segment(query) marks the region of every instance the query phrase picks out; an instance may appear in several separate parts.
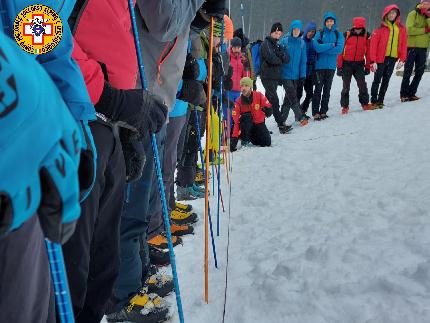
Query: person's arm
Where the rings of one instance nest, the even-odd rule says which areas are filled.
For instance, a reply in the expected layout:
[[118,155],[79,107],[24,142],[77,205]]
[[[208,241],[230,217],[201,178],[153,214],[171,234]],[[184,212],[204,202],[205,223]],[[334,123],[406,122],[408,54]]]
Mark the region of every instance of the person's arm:
[[232,116],[234,123],[233,131],[232,136],[234,138],[238,138],[240,134],[240,105],[239,101],[240,99],[239,97],[235,103],[235,105],[232,114]]
[[304,43],[303,39],[302,41],[301,56],[300,67],[300,71],[299,75],[300,79],[302,79],[306,78],[307,63],[307,59],[306,46]]
[[333,47],[327,51],[325,52],[328,54],[334,55],[338,55],[342,53],[344,48],[345,42],[345,38],[342,33],[338,33],[338,39],[335,47]]
[[320,32],[317,32],[317,33],[314,38],[313,37],[312,43],[316,52],[318,53],[322,53],[327,51],[333,48],[333,43],[319,43],[320,36]]
[[381,34],[379,29],[376,29],[373,33],[371,37],[370,44],[369,56],[370,64],[374,63],[376,62],[378,46],[380,39]]
[[417,13],[415,9],[408,14],[406,22],[407,34],[410,36],[417,36],[426,34],[426,30],[425,26],[421,27],[416,27],[415,25],[415,21],[417,17]]
[[399,59],[401,62],[405,62],[407,58],[407,33],[405,28],[402,30],[400,30],[400,37],[398,53],[399,53]]
[[283,62],[281,58],[277,55],[276,54],[272,46],[271,47],[267,40],[265,41],[264,41],[261,47],[261,53],[262,59],[271,65],[281,65]]
[[370,55],[370,47],[371,39],[372,38],[368,37],[366,42],[366,46],[365,61],[365,68],[366,70],[370,70],[370,62],[371,64]]

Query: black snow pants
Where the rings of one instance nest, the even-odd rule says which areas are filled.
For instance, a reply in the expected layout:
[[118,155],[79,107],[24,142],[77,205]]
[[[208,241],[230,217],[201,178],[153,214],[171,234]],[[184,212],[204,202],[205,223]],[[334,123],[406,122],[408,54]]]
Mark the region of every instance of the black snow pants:
[[359,90],[359,101],[362,106],[369,104],[369,95],[367,85],[365,78],[365,61],[358,62],[348,61],[343,61],[343,74],[342,78],[343,80],[343,87],[341,95],[341,107],[349,107],[349,95],[351,82],[353,76],[357,83]]

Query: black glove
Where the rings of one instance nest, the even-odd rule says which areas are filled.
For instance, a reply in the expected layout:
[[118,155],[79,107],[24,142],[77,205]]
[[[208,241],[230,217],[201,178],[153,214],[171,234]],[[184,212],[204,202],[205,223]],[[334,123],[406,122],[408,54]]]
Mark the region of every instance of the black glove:
[[225,0],[206,0],[202,6],[202,7],[207,15],[219,18],[223,18],[225,11]]
[[237,150],[238,138],[232,137],[230,140],[230,151],[233,152]]
[[146,155],[143,147],[143,139],[141,135],[129,129],[125,128],[119,127],[119,136],[125,161],[126,169],[126,178],[127,182],[132,182],[138,180],[142,175],[146,160]]
[[198,63],[196,59],[189,53],[187,55],[183,73],[182,79],[187,80],[196,80],[198,77],[200,73],[200,68]]
[[343,68],[337,68],[337,76],[342,77],[343,75]]
[[133,127],[142,135],[146,134],[149,131],[155,133],[159,131],[166,121],[168,109],[166,105],[162,102],[161,98],[147,91],[141,89],[119,90],[112,87],[106,82],[103,91],[102,95],[99,101],[95,106],[96,111],[103,114],[114,122],[122,122]]
[[365,75],[370,75],[370,71],[371,72],[369,68],[365,68]]
[[181,92],[179,99],[189,103],[193,105],[199,106],[205,104],[207,99],[206,94],[204,90],[203,85],[200,81],[192,80],[183,80],[183,84]]
[[273,108],[269,107],[263,107],[262,110],[266,116],[268,118],[272,116],[273,112]]

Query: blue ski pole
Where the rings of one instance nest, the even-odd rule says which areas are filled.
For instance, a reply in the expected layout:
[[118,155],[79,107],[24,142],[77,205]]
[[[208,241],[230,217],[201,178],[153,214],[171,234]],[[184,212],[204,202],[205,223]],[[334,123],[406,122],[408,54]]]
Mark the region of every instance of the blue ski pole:
[[68,284],[63,255],[61,246],[59,243],[55,243],[45,238],[45,240],[51,272],[51,276],[54,284],[54,290],[57,310],[59,318],[61,323],[75,323],[71,299]]
[[[152,147],[157,179],[158,179],[159,192],[162,205],[162,210],[168,243],[170,261],[172,269],[178,312],[180,323],[184,323],[184,316],[177,272],[174,252],[173,247],[171,231],[165,194],[158,151],[157,143],[155,134],[151,133],[151,143]],[[146,84],[143,61],[137,27],[134,9],[133,0],[128,0],[128,5],[131,19],[137,58],[138,61],[140,78],[143,88],[146,89]]]

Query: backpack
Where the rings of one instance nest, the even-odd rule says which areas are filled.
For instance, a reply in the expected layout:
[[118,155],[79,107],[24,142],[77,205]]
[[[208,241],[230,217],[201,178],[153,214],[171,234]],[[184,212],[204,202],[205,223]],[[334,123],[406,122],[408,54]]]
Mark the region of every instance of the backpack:
[[[318,42],[318,43],[322,44],[323,43],[323,39],[324,29],[323,29],[319,30],[320,39],[319,37]],[[334,30],[335,36],[336,36],[336,40],[335,44],[337,47],[337,43],[339,38],[339,34],[338,30]]]
[[262,42],[263,41],[259,40],[251,44],[250,53],[251,51],[251,70],[253,71],[253,75],[257,76],[258,75],[260,74],[261,64],[261,59],[260,50]]

